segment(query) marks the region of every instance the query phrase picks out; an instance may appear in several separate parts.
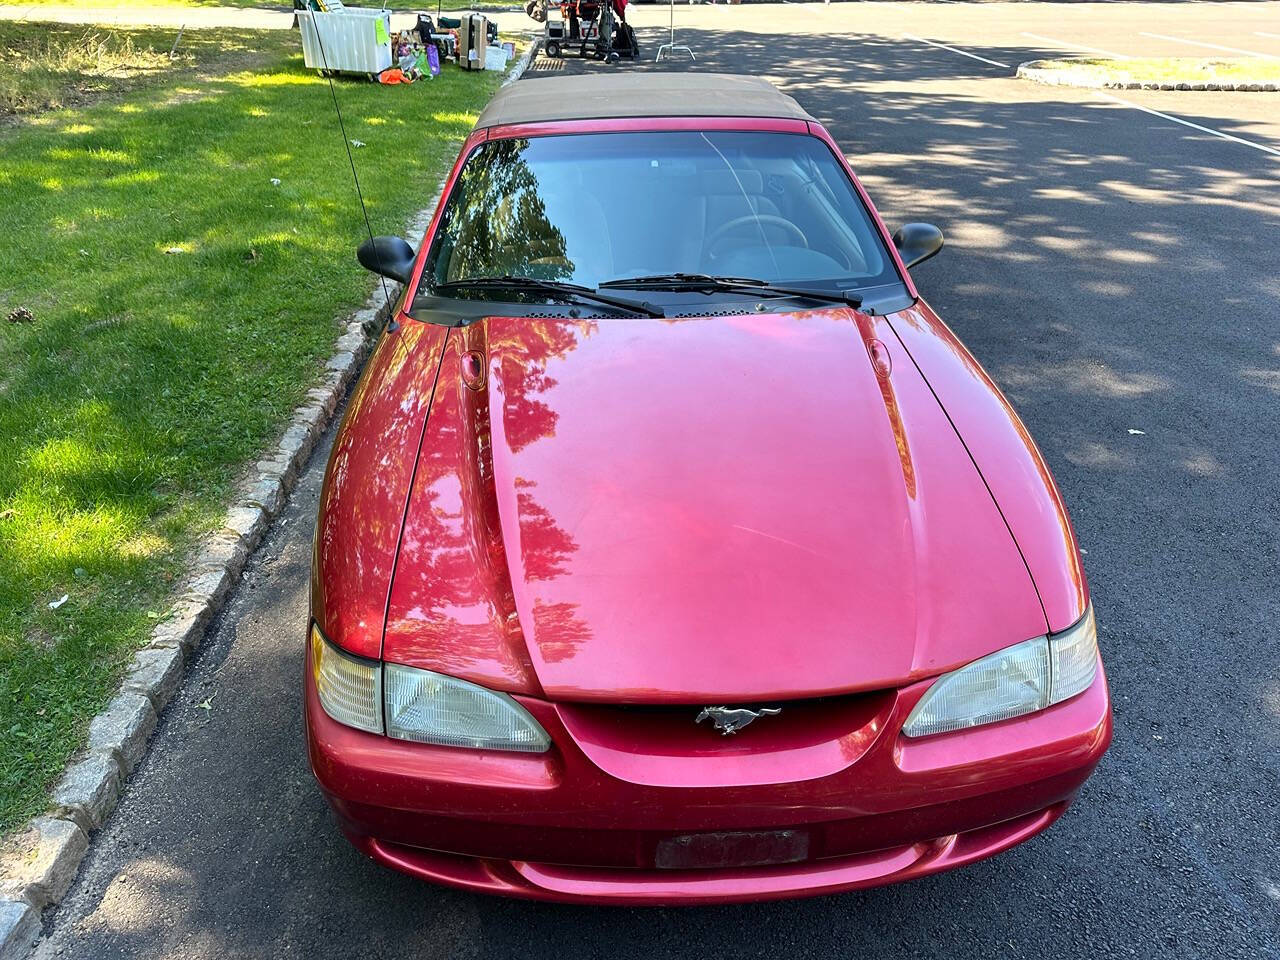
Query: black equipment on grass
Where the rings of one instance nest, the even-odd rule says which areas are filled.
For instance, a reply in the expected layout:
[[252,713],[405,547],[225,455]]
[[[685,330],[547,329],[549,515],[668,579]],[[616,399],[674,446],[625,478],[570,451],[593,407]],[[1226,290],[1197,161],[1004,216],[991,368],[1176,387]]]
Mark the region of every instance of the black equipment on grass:
[[[635,60],[639,55],[639,49],[633,29],[615,13],[612,0],[563,0],[558,4],[559,18],[552,16],[551,11],[556,8],[549,4],[538,12],[545,16],[544,29],[544,51],[548,57],[561,58],[569,50],[575,48],[579,56],[615,63],[624,58]],[[530,13],[536,19],[543,18]]]

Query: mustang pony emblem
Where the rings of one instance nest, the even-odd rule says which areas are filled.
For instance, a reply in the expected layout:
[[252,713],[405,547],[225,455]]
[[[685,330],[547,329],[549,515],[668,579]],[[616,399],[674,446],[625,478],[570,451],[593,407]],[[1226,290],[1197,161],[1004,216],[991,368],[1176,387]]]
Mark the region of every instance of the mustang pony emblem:
[[704,707],[696,718],[696,724],[710,718],[714,727],[724,735],[734,734],[760,717],[780,714],[782,708],[764,707],[757,710],[746,708],[729,708],[725,706]]

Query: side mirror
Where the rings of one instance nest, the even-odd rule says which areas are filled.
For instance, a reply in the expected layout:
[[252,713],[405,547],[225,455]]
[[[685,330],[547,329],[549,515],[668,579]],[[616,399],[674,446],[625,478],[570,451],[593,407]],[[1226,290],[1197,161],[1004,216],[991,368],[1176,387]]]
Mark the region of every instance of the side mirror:
[[392,236],[378,236],[362,243],[357,250],[357,258],[361,265],[373,272],[405,284],[411,277],[415,255],[413,248],[403,238]]
[[924,223],[907,223],[894,234],[892,239],[906,267],[910,268],[931,258],[941,250],[944,244],[943,234],[935,225]]

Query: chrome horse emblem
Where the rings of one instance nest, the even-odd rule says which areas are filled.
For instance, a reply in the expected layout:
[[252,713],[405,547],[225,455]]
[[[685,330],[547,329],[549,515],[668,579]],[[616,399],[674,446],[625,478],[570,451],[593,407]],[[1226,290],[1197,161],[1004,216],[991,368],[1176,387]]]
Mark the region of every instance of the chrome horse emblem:
[[757,710],[748,708],[731,708],[724,706],[704,707],[696,718],[696,723],[700,723],[704,720],[710,719],[715,729],[726,735],[734,734],[761,717],[780,714],[782,708],[764,707]]

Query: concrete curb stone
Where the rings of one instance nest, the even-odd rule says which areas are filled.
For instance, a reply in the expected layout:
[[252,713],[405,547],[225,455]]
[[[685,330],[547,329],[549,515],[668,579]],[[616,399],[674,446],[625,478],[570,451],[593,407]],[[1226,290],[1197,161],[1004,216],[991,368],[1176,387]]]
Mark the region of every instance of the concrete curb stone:
[[300,408],[297,412],[295,422],[309,431],[317,438],[322,434],[330,415],[321,405],[316,404]]
[[[379,283],[361,308],[350,316],[319,381],[295,410],[276,447],[259,460],[234,497],[220,529],[205,538],[191,566],[186,587],[153,630],[150,642],[135,654],[115,699],[91,721],[87,749],[65,771],[53,794],[53,815],[34,818],[18,836],[26,841],[0,858],[0,960],[19,960],[27,955],[40,933],[40,911],[58,902],[69,889],[89,848],[89,834],[100,827],[115,808],[125,781],[143,758],[161,712],[180,688],[185,668],[202,641],[206,628],[221,608],[284,501],[397,302]],[[406,231],[411,241],[421,242],[446,186],[443,180],[431,204],[416,215]],[[536,54],[539,42],[535,39],[505,79],[503,87],[519,79]]]
[[282,486],[283,479],[290,471],[282,466],[282,472],[277,474],[267,471],[262,473],[258,482],[251,487],[245,496],[244,503],[250,506],[255,506],[263,510],[268,517],[274,517],[282,505],[284,492]]
[[75,821],[86,834],[100,827],[117,803],[121,785],[121,771],[117,760],[110,754],[91,754],[67,769],[53,793],[54,816]]
[[352,375],[352,370],[355,360],[354,352],[345,351],[334,355],[326,365],[328,369],[338,374],[338,382],[336,386],[341,390]]
[[18,837],[18,847],[5,855],[3,879],[0,883],[0,895],[13,900],[25,900],[38,910],[57,901],[66,893],[75,878],[80,862],[88,848],[88,838],[79,826],[72,821],[50,817],[38,817],[31,822],[27,831]]
[[248,505],[239,505],[231,508],[226,515],[223,530],[233,533],[242,539],[246,546],[251,544],[255,546],[265,531],[266,523],[266,517],[260,508]]
[[196,575],[181,598],[215,609],[219,607],[229,591],[234,579],[225,567],[197,569]]
[[38,936],[41,930],[39,912],[24,900],[0,900],[0,960],[17,960],[25,956]]
[[149,698],[137,692],[124,690],[90,724],[88,747],[89,753],[105,753],[113,756],[119,764],[122,774],[126,776],[134,770],[145,754],[147,742],[156,726],[158,718]]
[[144,648],[135,654],[125,678],[123,689],[142,694],[149,699],[157,713],[161,712],[180,687],[186,659],[180,646],[163,648]]
[[193,653],[198,647],[203,637],[204,630],[211,616],[211,611],[206,604],[196,601],[181,599],[170,609],[169,613],[153,631],[149,647],[179,647],[187,654]]
[[318,388],[313,388],[308,391],[307,397],[315,403],[319,408],[323,410],[326,420],[334,413],[336,406],[336,397],[328,391]]
[[240,534],[228,531],[219,531],[206,537],[193,565],[197,571],[225,572],[232,580],[239,575],[248,556],[248,548]]
[[[259,461],[254,465],[259,474],[268,475],[279,475],[282,481],[287,484],[291,484],[297,477],[298,471],[292,463],[273,458]],[[268,520],[267,513],[264,507],[251,501],[247,501],[245,506],[259,511]]]

